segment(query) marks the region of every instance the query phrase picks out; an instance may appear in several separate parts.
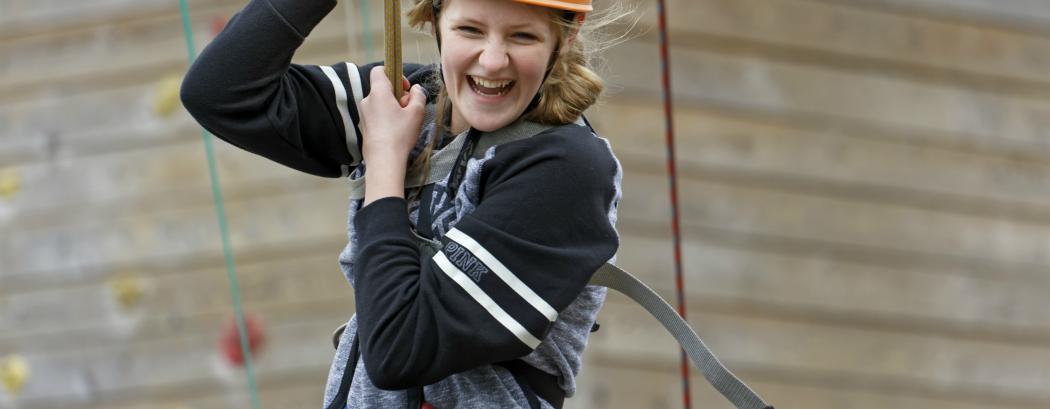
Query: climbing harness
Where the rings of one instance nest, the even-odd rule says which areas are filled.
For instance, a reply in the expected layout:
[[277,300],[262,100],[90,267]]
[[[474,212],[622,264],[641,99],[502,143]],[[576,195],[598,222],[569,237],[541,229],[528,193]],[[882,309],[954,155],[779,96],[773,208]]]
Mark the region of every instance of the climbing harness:
[[[603,286],[620,292],[639,304],[661,323],[683,348],[685,354],[702,372],[707,380],[727,399],[740,409],[773,409],[723,365],[679,314],[653,290],[631,274],[607,262],[593,274],[589,284]],[[459,135],[445,147],[435,153],[430,163],[430,175],[424,183],[419,175],[406,175],[406,185],[424,186],[415,233],[421,252],[421,259],[426,260],[441,250],[442,244],[435,239],[432,231],[430,198],[438,180],[448,179],[448,192],[454,194],[470,159],[489,147],[533,136],[554,127],[520,119],[514,123],[491,133],[484,133],[471,129]],[[522,374],[524,367],[535,369],[519,360],[497,363],[508,369],[525,391],[532,391],[556,408],[560,408],[564,395],[553,376],[539,371],[528,378]],[[351,180],[351,200],[363,199],[365,189],[363,177]],[[333,333],[333,344],[337,347],[345,324]],[[577,123],[566,126],[585,126],[594,131],[583,117]],[[414,395],[423,396],[420,387],[409,392]],[[544,396],[537,391],[542,389],[555,391]],[[351,356],[350,361],[356,362],[358,356]],[[338,396],[336,401],[345,400],[345,396]],[[344,371],[354,371],[349,365]],[[421,406],[410,403],[412,409]],[[329,409],[344,407],[330,405]],[[345,383],[353,378],[344,378]],[[531,408],[538,408],[538,403]]]

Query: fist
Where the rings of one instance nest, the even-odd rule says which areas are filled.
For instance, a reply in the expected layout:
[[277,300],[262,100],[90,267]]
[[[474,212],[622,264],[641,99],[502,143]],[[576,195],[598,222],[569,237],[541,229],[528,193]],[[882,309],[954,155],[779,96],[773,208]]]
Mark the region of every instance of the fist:
[[[363,143],[362,152],[366,163],[372,164],[393,162],[405,166],[409,153],[415,144],[419,136],[425,111],[426,95],[420,85],[413,86],[399,99],[394,97],[392,84],[386,76],[382,66],[377,66],[370,71],[371,87],[370,94],[360,103],[361,125]],[[408,80],[402,78],[404,88],[408,88]]]

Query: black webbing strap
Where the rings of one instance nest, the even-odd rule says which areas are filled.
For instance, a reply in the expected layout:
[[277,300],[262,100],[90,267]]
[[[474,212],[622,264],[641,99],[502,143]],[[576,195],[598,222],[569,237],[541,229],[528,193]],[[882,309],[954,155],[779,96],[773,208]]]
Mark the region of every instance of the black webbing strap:
[[471,127],[468,132],[466,140],[459,153],[456,163],[449,176],[448,188],[450,196],[454,196],[463,180],[467,170],[467,164],[469,160],[473,155],[478,145],[482,133]]
[[423,392],[423,387],[415,387],[409,388],[405,391],[407,399],[407,403],[406,408],[411,409],[420,409],[424,401]]
[[346,366],[344,369],[343,374],[338,391],[330,404],[325,409],[345,409],[347,404],[347,400],[350,389],[360,354],[358,337],[355,335],[349,353]]
[[[465,176],[467,165],[478,145],[481,136],[481,132],[471,128],[452,168],[448,178],[447,193],[450,197],[454,197]],[[438,185],[433,183],[424,186],[421,190],[421,195],[415,232],[425,239],[433,239],[435,236],[432,229],[432,205],[434,190]]]
[[[359,343],[358,337],[355,334],[343,374],[337,394],[326,409],[345,409],[347,404],[347,400],[356,368],[357,362],[360,356]],[[420,408],[425,400],[422,386],[406,390],[407,404],[407,408],[412,409],[416,409]],[[333,335],[333,341],[335,348],[338,348],[339,338],[346,328],[345,324],[337,329]]]
[[557,409],[562,408],[565,398],[565,392],[559,385],[556,377],[532,366],[521,360],[512,360],[492,364],[506,368],[514,377],[529,403],[531,409],[538,409],[542,407],[537,397],[541,398]]
[[432,220],[431,208],[432,204],[434,191],[437,185],[432,183],[421,188],[416,228],[415,229],[417,234],[426,239],[433,239]]

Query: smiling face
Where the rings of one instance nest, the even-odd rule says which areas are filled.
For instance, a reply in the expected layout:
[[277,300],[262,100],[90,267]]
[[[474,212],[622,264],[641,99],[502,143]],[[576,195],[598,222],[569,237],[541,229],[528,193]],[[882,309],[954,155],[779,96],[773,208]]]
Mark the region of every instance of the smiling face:
[[442,74],[452,105],[452,131],[457,134],[469,127],[488,132],[498,129],[514,121],[525,111],[541,84],[557,40],[550,12],[543,8],[505,0],[449,0],[440,15]]

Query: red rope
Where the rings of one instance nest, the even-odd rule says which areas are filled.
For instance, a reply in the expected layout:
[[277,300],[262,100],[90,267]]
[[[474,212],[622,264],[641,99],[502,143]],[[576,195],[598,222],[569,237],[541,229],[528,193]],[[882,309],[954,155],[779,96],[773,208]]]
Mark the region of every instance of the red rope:
[[[667,155],[667,166],[670,184],[670,196],[674,253],[676,296],[678,313],[685,319],[686,313],[682,267],[680,221],[678,207],[677,179],[674,138],[673,115],[670,73],[670,62],[667,30],[665,0],[658,0],[661,64],[663,96],[665,119]],[[684,350],[680,350],[680,368],[682,380],[683,402],[684,408],[691,409],[691,400],[689,376],[690,372],[689,360]]]

